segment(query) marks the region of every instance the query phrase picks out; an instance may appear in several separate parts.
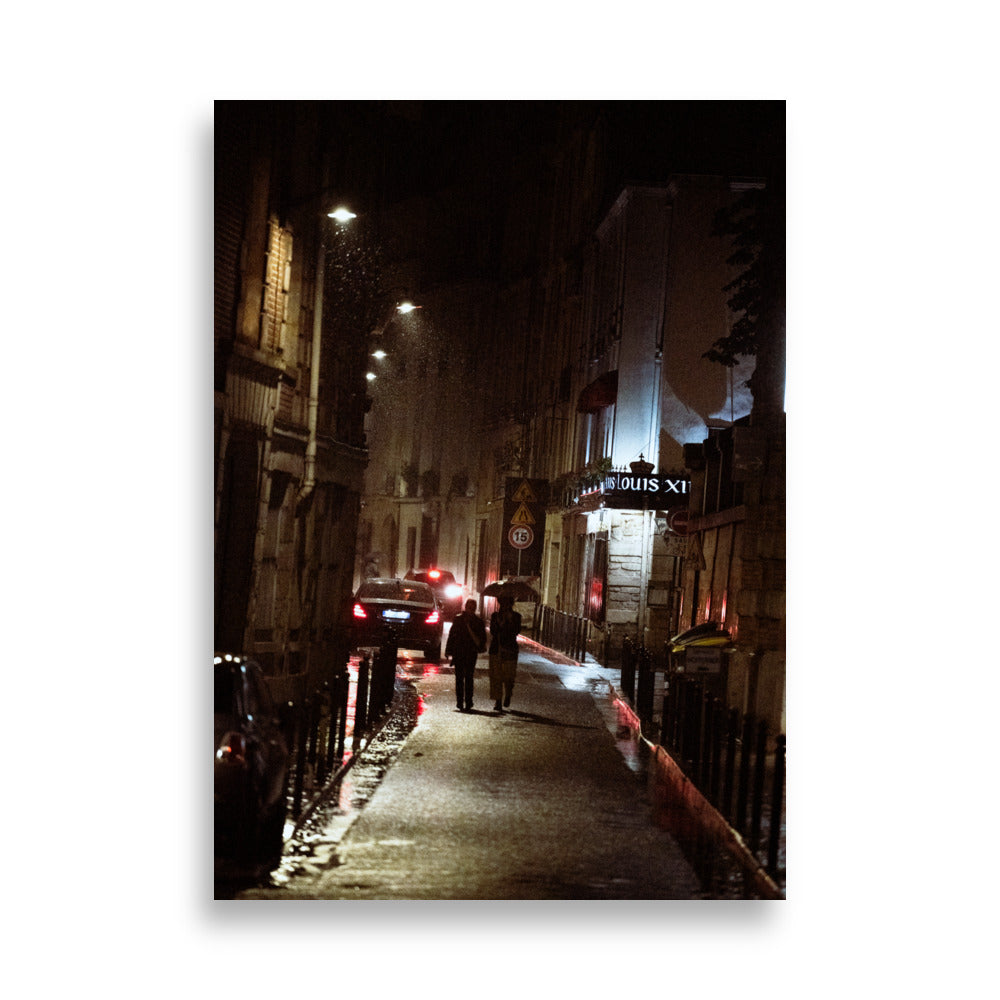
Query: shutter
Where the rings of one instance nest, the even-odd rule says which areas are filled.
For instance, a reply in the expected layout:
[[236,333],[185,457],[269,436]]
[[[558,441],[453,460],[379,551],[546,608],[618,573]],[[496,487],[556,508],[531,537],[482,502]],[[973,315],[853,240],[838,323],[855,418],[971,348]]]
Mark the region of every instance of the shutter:
[[229,118],[221,116],[216,119],[215,152],[215,225],[214,248],[215,279],[214,320],[216,342],[232,339],[240,289],[240,257],[247,197],[245,164],[240,156],[240,138],[238,126]]
[[264,285],[262,301],[261,334],[261,349],[278,353],[283,351],[292,246],[291,232],[282,228],[272,220],[269,231],[268,250],[265,265]]

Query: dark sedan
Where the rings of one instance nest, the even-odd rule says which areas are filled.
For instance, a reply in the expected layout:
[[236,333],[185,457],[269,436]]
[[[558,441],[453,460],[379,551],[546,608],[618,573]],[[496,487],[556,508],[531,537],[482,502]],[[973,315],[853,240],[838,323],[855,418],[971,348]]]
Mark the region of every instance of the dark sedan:
[[214,713],[215,725],[214,806],[216,870],[233,865],[269,871],[277,866],[282,855],[289,766],[289,747],[259,665],[254,660],[226,654],[214,658]]
[[421,650],[429,661],[436,662],[440,660],[443,629],[443,618],[434,594],[426,583],[394,578],[377,578],[365,581],[358,590],[353,603],[354,647],[395,645],[400,648]]

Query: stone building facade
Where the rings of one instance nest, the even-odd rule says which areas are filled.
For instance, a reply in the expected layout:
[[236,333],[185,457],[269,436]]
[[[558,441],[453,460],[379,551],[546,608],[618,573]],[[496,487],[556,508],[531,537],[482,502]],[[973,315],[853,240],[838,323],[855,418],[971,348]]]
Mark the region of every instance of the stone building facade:
[[[406,400],[405,418],[382,430],[378,396],[371,416],[372,468],[366,483],[360,549],[382,552],[394,573],[429,558],[455,573],[475,598],[498,576],[509,530],[503,501],[509,480],[520,477],[548,483],[549,505],[531,529],[544,537],[540,568],[535,580],[545,605],[590,619],[593,652],[614,661],[624,635],[633,635],[658,652],[667,638],[692,624],[716,619],[732,631],[738,647],[730,680],[732,702],[772,716],[784,715],[783,412],[763,420],[748,387],[755,359],[743,358],[731,369],[705,359],[704,353],[733,326],[724,286],[735,276],[726,241],[713,234],[713,219],[753,179],[710,172],[670,172],[665,163],[631,163],[606,120],[570,115],[547,143],[520,152],[492,182],[503,188],[498,212],[477,217],[474,205],[491,202],[472,182],[437,196],[438,207],[459,206],[454,212],[434,213],[425,202],[404,209],[405,226],[462,267],[415,267],[414,290],[424,289],[421,338],[410,342],[422,364],[418,379],[400,388],[391,401]],[[605,476],[648,461],[653,476],[686,483],[682,492],[613,504]],[[443,213],[452,218],[442,251],[432,221]],[[474,236],[462,241],[453,222],[466,216]],[[763,466],[732,467],[763,452]],[[430,491],[423,475],[430,470],[438,492]]]
[[326,262],[337,236],[323,195],[329,184],[320,109],[308,102],[218,102],[216,108],[215,179],[215,649],[252,655],[261,662],[278,699],[296,697],[343,666],[349,651],[348,613],[366,452],[363,424],[366,401],[364,336],[349,328],[330,303]]

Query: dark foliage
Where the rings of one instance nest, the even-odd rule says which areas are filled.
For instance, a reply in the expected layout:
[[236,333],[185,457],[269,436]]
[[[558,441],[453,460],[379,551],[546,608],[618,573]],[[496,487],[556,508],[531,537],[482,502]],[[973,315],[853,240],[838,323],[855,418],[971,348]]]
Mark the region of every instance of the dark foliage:
[[717,213],[712,235],[730,238],[733,250],[726,263],[741,268],[740,273],[722,289],[732,294],[726,303],[738,316],[728,336],[717,340],[702,357],[732,368],[742,356],[756,356],[758,349],[759,323],[762,307],[762,255],[766,229],[767,195],[764,189],[753,188],[745,191],[728,206]]

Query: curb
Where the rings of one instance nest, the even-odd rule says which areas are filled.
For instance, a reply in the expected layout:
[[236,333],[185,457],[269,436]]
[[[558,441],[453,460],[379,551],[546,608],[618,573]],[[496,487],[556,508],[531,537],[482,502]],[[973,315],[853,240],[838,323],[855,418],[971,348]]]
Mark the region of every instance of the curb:
[[[669,832],[676,832],[677,823],[675,813],[680,809],[688,823],[726,852],[751,881],[758,893],[768,899],[782,900],[787,897],[749,848],[742,837],[694,785],[666,749],[642,735],[640,720],[625,695],[609,681],[610,695],[625,725],[646,748],[655,767],[649,771],[649,790],[652,800],[654,821]],[[521,637],[522,641],[553,662],[565,665],[586,666],[586,664],[550,649],[533,640]]]

